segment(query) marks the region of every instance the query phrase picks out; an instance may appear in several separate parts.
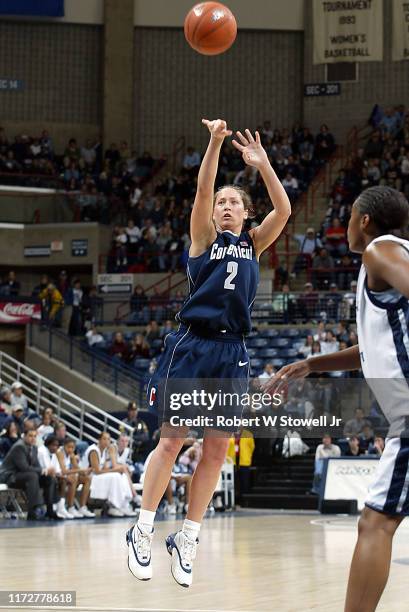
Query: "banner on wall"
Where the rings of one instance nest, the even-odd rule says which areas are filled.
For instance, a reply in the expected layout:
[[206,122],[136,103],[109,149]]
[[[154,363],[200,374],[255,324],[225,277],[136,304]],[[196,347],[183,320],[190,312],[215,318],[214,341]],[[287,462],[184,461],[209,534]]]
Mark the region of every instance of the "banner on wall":
[[408,0],[393,0],[393,10],[392,57],[393,61],[409,60],[409,4]]
[[15,15],[39,16],[64,17],[64,0],[0,0],[0,14]]
[[41,318],[41,303],[36,303],[13,301],[8,301],[3,297],[0,302],[0,324],[14,324],[23,325],[29,323],[32,318],[39,319]]
[[383,57],[383,0],[313,0],[313,29],[314,33],[313,54],[313,64],[329,63],[382,61]]

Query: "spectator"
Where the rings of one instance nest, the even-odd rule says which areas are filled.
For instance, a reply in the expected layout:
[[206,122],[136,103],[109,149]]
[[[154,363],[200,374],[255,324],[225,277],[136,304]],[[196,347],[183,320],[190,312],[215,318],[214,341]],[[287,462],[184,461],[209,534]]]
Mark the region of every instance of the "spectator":
[[64,306],[64,301],[61,294],[53,283],[49,283],[46,289],[42,290],[38,297],[42,300],[43,307],[45,314],[45,320],[47,320],[50,325],[60,326],[61,324],[62,310]]
[[137,358],[149,358],[150,354],[150,349],[149,345],[146,341],[142,334],[136,334],[134,338],[132,339],[129,351],[127,357],[127,362],[131,363]]
[[153,320],[147,325],[145,332],[145,338],[148,343],[152,343],[152,341],[153,341],[160,338],[160,330],[157,321]]
[[332,255],[336,256],[340,256],[344,255],[347,249],[346,231],[344,227],[343,228],[340,221],[338,218],[334,218],[330,227],[326,230],[325,235],[325,245],[327,249]]
[[362,431],[359,436],[360,444],[361,449],[363,453],[368,453],[369,446],[373,445],[374,441],[374,433],[372,429],[372,425],[365,425],[362,430]]
[[0,436],[0,459],[4,458],[12,446],[19,440],[20,436],[19,428],[18,427],[14,420],[10,420],[5,427]]
[[298,302],[298,308],[301,316],[304,322],[307,322],[316,317],[318,302],[318,295],[316,291],[314,291],[312,283],[308,282],[304,284],[304,292],[300,296]]
[[[55,450],[61,474],[66,483],[66,487],[67,491],[63,491],[67,501],[67,508],[65,505],[65,499],[63,496],[60,501],[60,508],[73,518],[94,518],[95,514],[89,510],[87,505],[90,493],[91,481],[91,467],[85,468],[80,467],[78,458],[75,452],[75,441],[69,438],[65,438],[63,445]],[[80,485],[82,486],[79,500],[80,506],[78,511],[74,504],[77,489]]]
[[103,299],[97,295],[97,286],[93,286],[83,295],[82,306],[82,313],[84,321],[84,326],[88,328],[93,325],[96,325],[97,321],[101,319],[102,317]]
[[324,161],[328,160],[330,156],[331,156],[335,149],[335,144],[333,135],[329,131],[327,125],[323,124],[320,129],[320,133],[317,135],[315,143],[315,153],[318,159]]
[[108,432],[102,432],[98,438],[98,442],[89,446],[83,458],[81,467],[86,469],[92,468],[92,476],[90,494],[91,498],[107,500],[109,506],[107,514],[112,517],[135,516],[136,513],[130,508],[130,502],[134,495],[127,474],[127,469],[125,465],[117,464],[110,436]]
[[368,454],[371,455],[382,456],[385,446],[385,441],[383,437],[379,436],[375,436],[373,443],[370,443],[368,449]]
[[324,342],[321,342],[321,349],[323,354],[329,354],[340,351],[339,350],[339,344],[334,334],[330,329],[326,333],[326,337]]
[[105,346],[105,340],[104,336],[100,333],[98,331],[96,327],[92,326],[90,330],[86,332],[85,336],[89,347],[91,348],[93,347],[98,348],[102,346]]
[[83,329],[82,316],[82,312],[83,290],[81,287],[81,283],[79,279],[75,279],[73,282],[73,286],[70,292],[71,296],[70,300],[72,304],[72,312],[70,320],[68,333],[72,336],[76,336],[81,334]]
[[38,452],[36,444],[37,434],[36,429],[30,429],[24,433],[23,438],[14,443],[0,467],[0,481],[11,487],[24,489],[27,498],[28,508],[27,520],[41,520],[40,508],[43,502],[40,489],[43,490],[46,507],[46,518],[53,520],[59,520],[52,506],[58,501],[56,474],[55,470],[51,467],[47,469],[40,466],[38,459]]
[[16,381],[11,385],[11,396],[10,401],[11,405],[20,405],[23,409],[25,419],[26,418],[34,418],[38,415],[29,408],[27,396],[24,394],[22,382]]
[[371,429],[371,424],[369,420],[365,418],[364,412],[362,408],[357,408],[355,411],[355,417],[347,421],[344,427],[344,436],[350,436],[352,435],[357,436],[362,433],[365,427],[367,426]]
[[363,452],[360,446],[360,442],[358,436],[354,435],[352,437],[348,438],[348,448],[344,454],[346,456],[358,456],[363,454]]
[[321,481],[324,464],[324,460],[333,457],[341,457],[341,450],[339,446],[332,443],[332,438],[330,434],[325,434],[322,439],[322,443],[317,446],[315,456],[314,478],[312,490],[315,493],[319,493],[319,488]]
[[305,341],[304,345],[299,348],[298,351],[303,357],[304,359],[310,356],[312,352],[312,348],[314,340],[312,335],[308,334],[305,340]]
[[129,352],[129,348],[127,344],[124,339],[122,332],[116,332],[114,337],[114,341],[109,349],[109,354],[113,357],[117,359],[117,360],[126,361]]
[[41,423],[37,430],[38,438],[38,442],[41,446],[49,435],[54,437],[54,430],[52,412],[48,410],[44,410]]
[[313,277],[313,284],[316,288],[321,289],[328,288],[329,283],[333,280],[334,276],[334,262],[333,258],[329,255],[326,248],[321,248],[318,253],[314,256],[312,261]]
[[193,147],[189,146],[184,157],[183,162],[183,169],[191,176],[195,176],[198,172],[200,166],[201,160],[200,154],[196,151],[195,151]]
[[287,172],[284,179],[282,180],[282,184],[291,202],[294,202],[297,198],[299,194],[299,186],[297,178],[290,172]]
[[314,228],[310,227],[306,230],[305,235],[299,234],[294,234],[293,237],[298,243],[299,247],[299,254],[295,260],[293,275],[295,275],[301,270],[311,265],[312,257],[318,248],[322,248],[322,242],[316,235]]
[[5,281],[1,286],[1,295],[7,295],[11,297],[17,297],[20,293],[20,283],[16,279],[16,275],[14,271],[10,271]]
[[12,402],[11,404],[12,398],[12,394],[10,388],[6,387],[1,388],[0,397],[0,412],[11,414]]
[[[145,458],[148,453],[149,443],[149,431],[145,422],[138,417],[138,408],[135,402],[129,402],[127,412],[127,417],[122,422],[123,424],[133,428],[132,434],[133,442],[133,454],[132,458],[134,462],[140,461],[141,458]],[[123,433],[127,432],[126,428],[123,428]]]
[[264,367],[263,372],[258,376],[259,380],[263,380],[268,379],[275,373],[275,369],[271,363],[266,363]]
[[13,404],[11,410],[11,414],[5,422],[5,426],[7,426],[9,422],[14,422],[18,430],[19,435],[23,434],[24,428],[24,414],[23,407],[17,404]]

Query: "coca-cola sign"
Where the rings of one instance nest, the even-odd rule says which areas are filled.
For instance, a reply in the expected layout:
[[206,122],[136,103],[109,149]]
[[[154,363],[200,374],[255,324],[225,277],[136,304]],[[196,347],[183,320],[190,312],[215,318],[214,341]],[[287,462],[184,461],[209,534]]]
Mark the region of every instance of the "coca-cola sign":
[[37,303],[21,302],[0,302],[0,323],[5,324],[28,324],[32,318],[39,319],[41,318],[41,305]]

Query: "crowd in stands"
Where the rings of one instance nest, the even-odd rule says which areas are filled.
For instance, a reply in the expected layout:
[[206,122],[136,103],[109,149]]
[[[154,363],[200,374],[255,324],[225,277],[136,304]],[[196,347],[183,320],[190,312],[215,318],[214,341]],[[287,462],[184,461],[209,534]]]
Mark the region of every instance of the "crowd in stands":
[[0,173],[2,183],[36,187],[50,187],[57,188],[72,195],[82,220],[94,220],[108,223],[119,212],[130,209],[135,204],[142,186],[153,174],[156,168],[160,167],[164,160],[155,160],[147,150],[140,154],[130,148],[127,142],[113,143],[104,151],[101,142],[88,139],[82,144],[72,137],[66,145],[64,151],[56,152],[51,135],[45,130],[38,136],[18,135],[12,140],[8,138],[4,127],[0,127]]
[[[184,269],[190,244],[189,231],[189,220],[196,190],[197,176],[201,161],[201,154],[192,147],[188,147],[179,170],[173,174],[169,174],[154,187],[150,186],[144,191],[139,188],[133,192],[127,225],[114,227],[111,248],[107,264],[109,272],[120,271],[142,272],[175,271]],[[273,129],[270,121],[265,121],[258,129],[270,160],[293,204],[308,186],[319,169],[335,150],[334,138],[324,124],[316,137],[307,128],[295,123],[291,131],[286,129]],[[256,170],[244,164],[241,154],[229,143],[225,142],[221,152],[216,188],[226,184],[232,184],[245,189],[250,193],[256,213],[253,223],[260,224],[270,206],[265,186]]]

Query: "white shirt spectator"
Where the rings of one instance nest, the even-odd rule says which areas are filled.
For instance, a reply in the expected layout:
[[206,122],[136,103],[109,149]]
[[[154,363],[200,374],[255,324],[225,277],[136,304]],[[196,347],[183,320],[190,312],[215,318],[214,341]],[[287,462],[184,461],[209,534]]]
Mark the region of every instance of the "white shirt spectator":
[[409,157],[407,156],[403,158],[401,162],[401,171],[402,175],[408,176],[409,174]]
[[129,225],[126,229],[126,233],[128,237],[130,245],[131,244],[136,244],[140,238],[141,236],[141,231],[138,226],[129,227]]
[[88,165],[94,165],[96,160],[96,152],[94,147],[82,147],[81,150],[81,156]]
[[86,338],[89,346],[91,347],[100,343],[106,342],[103,336],[99,333],[94,330],[90,329],[86,334]]
[[57,474],[61,474],[61,468],[57,457],[55,453],[50,453],[49,449],[45,445],[38,447],[38,458],[40,465],[43,470],[47,470],[52,467]]
[[37,442],[38,446],[42,446],[47,436],[54,433],[54,428],[50,425],[45,425],[43,424],[38,427],[37,432]]
[[322,354],[331,354],[337,352],[339,349],[339,342],[335,340],[327,342],[328,341],[321,341],[321,350]]
[[184,157],[183,162],[183,167],[187,169],[191,169],[197,167],[199,167],[201,163],[201,159],[200,155],[197,151],[193,151],[191,154],[187,153]]
[[322,244],[321,240],[317,237],[310,237],[304,234],[294,234],[294,238],[299,244],[300,252],[306,254],[312,254],[317,248],[321,248]]
[[73,306],[78,307],[81,305],[83,294],[83,290],[81,289],[74,288],[73,291]]
[[341,457],[341,450],[339,446],[334,444],[327,446],[323,445],[325,444],[321,444],[317,446],[315,458],[318,459],[323,459],[333,457]]
[[288,188],[290,188],[296,190],[298,189],[298,182],[296,178],[294,177],[290,178],[292,179],[286,179],[288,178],[283,179],[282,184],[285,189]]
[[132,207],[136,206],[139,202],[142,195],[142,191],[139,187],[135,187],[135,188],[132,192],[130,198],[130,203],[131,207]]

